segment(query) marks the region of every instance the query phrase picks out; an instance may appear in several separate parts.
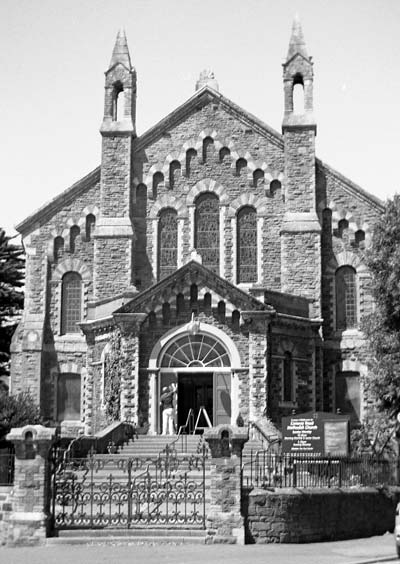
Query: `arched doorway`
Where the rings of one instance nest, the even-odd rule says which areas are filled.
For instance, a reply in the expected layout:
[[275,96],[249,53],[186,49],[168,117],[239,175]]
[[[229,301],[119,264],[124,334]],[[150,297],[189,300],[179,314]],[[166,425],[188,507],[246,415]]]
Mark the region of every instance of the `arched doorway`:
[[[210,424],[214,426],[223,423],[231,423],[237,418],[237,385],[234,375],[234,369],[240,367],[240,358],[235,343],[222,331],[208,324],[193,322],[169,332],[157,343],[152,352],[149,368],[157,371],[158,377],[153,396],[159,398],[162,388],[175,382],[177,388],[177,396],[175,408],[177,430],[185,425],[190,409],[200,430]],[[153,407],[153,415],[151,425],[153,432],[160,432],[160,412]]]

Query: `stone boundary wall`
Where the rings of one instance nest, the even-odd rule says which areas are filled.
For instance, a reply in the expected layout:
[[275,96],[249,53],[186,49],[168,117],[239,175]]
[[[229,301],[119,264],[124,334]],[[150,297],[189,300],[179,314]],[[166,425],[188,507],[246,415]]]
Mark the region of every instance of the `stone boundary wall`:
[[8,532],[8,524],[9,518],[12,512],[12,508],[11,497],[13,486],[1,486],[0,489],[0,547],[6,543]]
[[265,491],[261,489],[244,490],[242,494],[242,511],[245,518],[245,543],[299,543],[341,540],[379,535],[394,529],[395,511],[396,505],[400,498],[400,487],[380,488],[365,487],[361,488],[304,489],[286,488]]

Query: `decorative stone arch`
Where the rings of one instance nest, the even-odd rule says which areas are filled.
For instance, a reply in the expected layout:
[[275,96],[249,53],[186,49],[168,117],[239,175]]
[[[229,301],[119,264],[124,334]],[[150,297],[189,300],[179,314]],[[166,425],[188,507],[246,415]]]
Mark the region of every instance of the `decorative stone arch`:
[[272,197],[273,195],[271,191],[271,183],[276,180],[277,181],[281,184],[281,187],[284,194],[285,189],[285,185],[284,181],[285,177],[283,172],[279,172],[275,170],[271,170],[268,168],[265,172],[265,181],[266,187],[268,184],[268,189],[267,191],[267,187],[265,191],[267,197]]
[[160,172],[164,175],[165,188],[169,188],[170,184],[169,175],[170,170],[170,166],[173,161],[176,161],[180,163],[181,170],[181,174],[183,173],[185,166],[186,152],[182,151],[179,153],[176,151],[168,154],[165,159],[164,164]]
[[186,201],[187,205],[194,205],[196,198],[201,194],[205,192],[211,192],[217,195],[219,199],[220,204],[228,205],[229,201],[229,197],[225,189],[222,185],[218,183],[214,180],[208,178],[200,181],[193,186],[186,197]]
[[[239,413],[239,383],[237,372],[241,370],[242,365],[239,352],[233,340],[220,329],[211,325],[198,321],[194,321],[196,325],[196,333],[213,338],[221,347],[229,357],[230,365],[203,367],[188,366],[186,370],[190,372],[211,372],[224,373],[229,376],[231,389],[230,395],[231,399],[231,419],[234,423]],[[152,407],[149,414],[150,432],[155,434],[157,430],[158,400],[163,374],[171,373],[171,368],[162,368],[161,364],[164,352],[168,351],[168,347],[181,338],[188,337],[193,333],[193,322],[172,329],[164,334],[152,349],[149,360],[148,371],[150,375],[149,382],[149,397],[152,398]],[[176,373],[181,373],[182,369],[173,369]]]
[[233,169],[233,173],[236,177],[236,173],[237,161],[241,159],[242,159],[246,160],[247,164],[247,168],[249,163],[253,160],[251,155],[247,150],[246,152],[240,151],[239,152],[235,150],[236,151],[231,151],[231,159],[232,157],[231,168]]
[[80,228],[80,234],[82,241],[86,241],[86,219],[88,215],[92,215],[95,217],[96,223],[99,216],[99,208],[95,205],[89,205],[84,208],[80,217],[77,224]]
[[64,241],[64,250],[66,247],[66,243],[69,242],[69,229],[64,227],[63,228],[55,228],[51,231],[49,239],[47,245],[47,258],[50,263],[54,263],[54,240],[58,237],[62,237]]
[[[165,176],[163,170],[164,165],[160,160],[159,162],[151,166],[149,170],[143,180],[144,181],[139,181],[139,180],[135,178],[134,182],[134,186],[135,190],[136,188],[139,184],[145,184],[148,188],[150,185],[152,189],[153,183],[153,178],[156,173],[161,173],[164,177],[164,182],[165,180]],[[136,198],[136,193],[135,196]]]
[[[234,342],[227,334],[217,327],[199,321],[197,329],[198,333],[212,336],[224,346],[230,358],[230,367],[236,369],[240,369],[242,366],[240,355],[238,350]],[[179,337],[188,334],[190,334],[191,328],[189,323],[170,330],[164,334],[154,346],[151,352],[149,360],[149,369],[152,370],[159,369],[160,354],[166,349],[169,344]]]
[[330,260],[327,265],[325,272],[326,275],[330,276],[334,276],[336,270],[342,266],[352,266],[356,270],[357,274],[368,274],[368,269],[366,265],[360,256],[350,251],[346,250],[339,253],[335,254],[335,258]]
[[187,208],[185,204],[182,199],[178,198],[173,195],[163,195],[154,202],[150,209],[149,215],[149,219],[154,220],[158,217],[161,211],[166,208],[170,208],[175,209],[177,213],[179,218],[183,218],[187,216]]
[[231,218],[235,217],[241,208],[247,206],[255,207],[258,217],[267,213],[267,201],[265,197],[261,197],[257,196],[254,193],[246,192],[240,195],[239,197],[232,201],[229,207],[228,216]]

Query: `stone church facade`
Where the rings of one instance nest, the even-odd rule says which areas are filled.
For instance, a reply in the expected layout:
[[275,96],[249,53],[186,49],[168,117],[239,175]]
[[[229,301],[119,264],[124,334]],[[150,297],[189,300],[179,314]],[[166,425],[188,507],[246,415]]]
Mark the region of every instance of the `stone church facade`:
[[144,134],[136,135],[136,71],[132,65],[124,32],[119,32],[105,80],[104,118],[101,126],[102,150],[100,166],[18,225],[26,252],[26,297],[23,317],[12,343],[11,393],[29,389],[38,400],[46,420],[60,424],[65,433],[96,433],[106,425],[105,400],[112,335],[121,332],[120,383],[121,419],[146,427],[153,434],[161,432],[159,400],[162,386],[177,383],[176,425],[184,425],[191,408],[195,415],[203,405],[212,424],[256,421],[266,417],[279,427],[281,417],[294,411],[343,411],[359,422],[365,408],[361,378],[367,373],[365,344],[358,325],[362,316],[372,311],[369,275],[362,258],[371,238],[371,229],[384,208],[381,202],[315,157],[316,125],[313,114],[313,63],[308,56],[300,24],[295,20],[283,71],[284,113],[281,135],[222,95],[211,72],[202,73],[192,97]]

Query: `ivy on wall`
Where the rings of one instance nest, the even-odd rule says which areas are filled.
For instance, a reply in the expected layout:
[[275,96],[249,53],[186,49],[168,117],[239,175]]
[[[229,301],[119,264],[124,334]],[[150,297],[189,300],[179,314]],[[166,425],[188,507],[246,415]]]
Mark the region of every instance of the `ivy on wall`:
[[120,331],[116,330],[112,335],[109,342],[110,347],[105,359],[104,388],[104,398],[106,417],[111,422],[120,420],[120,414],[121,404],[120,400],[121,382],[123,367],[123,360],[122,341]]

